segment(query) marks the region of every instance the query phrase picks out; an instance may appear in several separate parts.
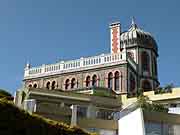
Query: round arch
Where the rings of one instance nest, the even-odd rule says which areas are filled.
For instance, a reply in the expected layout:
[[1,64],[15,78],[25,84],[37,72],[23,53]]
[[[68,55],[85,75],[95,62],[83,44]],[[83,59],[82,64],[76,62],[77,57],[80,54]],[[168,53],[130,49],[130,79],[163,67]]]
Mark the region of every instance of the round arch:
[[68,90],[70,85],[70,80],[68,79],[66,79],[65,84],[65,90]]
[[86,87],[90,87],[90,82],[91,82],[89,74],[86,78],[85,83],[86,81]]
[[76,84],[76,80],[77,79],[73,78],[71,80],[71,89],[74,89]]
[[32,84],[30,84],[29,83],[28,88],[32,88]]
[[117,91],[120,89],[120,75],[119,71],[116,71],[114,74],[114,90]]
[[54,90],[52,89],[56,89],[57,82],[55,80],[53,81],[52,82],[51,89]]
[[46,84],[46,88],[49,89],[50,89],[50,84],[51,84],[49,80]]
[[114,73],[110,72],[108,74],[108,88],[112,89],[113,85],[113,74]]
[[34,83],[33,86],[33,88],[37,88],[38,87],[37,83]]
[[98,79],[96,74],[95,73],[92,77],[92,85],[93,87],[97,87],[98,85]]

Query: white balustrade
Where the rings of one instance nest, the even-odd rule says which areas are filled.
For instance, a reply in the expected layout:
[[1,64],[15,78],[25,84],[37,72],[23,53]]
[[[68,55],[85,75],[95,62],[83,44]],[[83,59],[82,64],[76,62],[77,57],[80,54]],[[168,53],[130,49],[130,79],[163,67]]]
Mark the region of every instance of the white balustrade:
[[96,68],[96,67],[104,64],[108,64],[117,63],[121,61],[126,60],[126,54],[124,51],[123,53],[109,54],[104,54],[97,56],[90,57],[84,58],[83,57],[79,59],[76,60],[66,61],[65,62],[63,61],[53,64],[45,65],[44,63],[42,66],[29,68],[25,68],[25,71],[24,78],[31,78],[40,76],[44,75],[48,75],[52,73],[54,74],[59,73],[78,70],[88,68]]

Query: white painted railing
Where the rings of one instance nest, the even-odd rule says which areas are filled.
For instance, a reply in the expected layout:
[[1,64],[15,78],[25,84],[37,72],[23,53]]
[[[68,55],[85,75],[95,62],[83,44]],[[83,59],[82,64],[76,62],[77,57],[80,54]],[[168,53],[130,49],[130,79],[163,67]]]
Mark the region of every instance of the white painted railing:
[[46,65],[45,64],[41,66],[37,67],[26,67],[25,70],[24,76],[25,80],[26,78],[37,77],[43,75],[48,75],[52,73],[57,73],[66,72],[68,71],[81,69],[88,68],[97,68],[95,67],[101,65],[106,64],[117,63],[124,60],[125,62],[126,58],[126,54],[124,51],[123,53],[109,54],[102,54],[102,55],[85,58],[82,57],[82,58],[76,60],[66,61],[62,61],[58,63]]
[[168,113],[176,114],[180,114],[180,107],[169,107],[171,108],[167,108],[169,109]]

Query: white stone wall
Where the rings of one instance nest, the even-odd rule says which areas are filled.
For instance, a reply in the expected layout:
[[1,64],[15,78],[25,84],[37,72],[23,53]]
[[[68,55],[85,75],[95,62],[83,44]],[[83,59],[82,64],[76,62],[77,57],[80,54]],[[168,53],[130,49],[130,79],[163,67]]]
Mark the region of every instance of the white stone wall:
[[121,118],[118,122],[118,135],[145,135],[145,129],[144,124],[143,113],[141,109],[140,108],[136,110]]

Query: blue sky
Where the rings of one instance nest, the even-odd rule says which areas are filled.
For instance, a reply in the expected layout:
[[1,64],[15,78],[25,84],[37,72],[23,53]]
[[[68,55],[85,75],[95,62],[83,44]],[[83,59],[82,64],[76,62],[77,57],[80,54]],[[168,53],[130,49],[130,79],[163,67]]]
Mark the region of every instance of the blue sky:
[[23,70],[26,63],[28,60],[34,66],[44,64],[53,63],[60,59],[74,59],[83,56],[89,56],[104,53],[108,53],[110,49],[109,32],[109,24],[114,21],[120,21],[123,30],[127,30],[130,25],[132,16],[136,17],[136,22],[138,26],[151,33],[155,38],[159,47],[159,56],[158,60],[159,72],[159,79],[162,86],[168,83],[173,83],[177,86],[180,86],[180,7],[180,0],[175,0],[167,1],[161,0],[153,0],[149,1],[143,0],[25,0],[1,0],[0,4],[0,74],[1,78],[0,83],[0,88],[8,89],[12,93],[22,85],[23,74]]

